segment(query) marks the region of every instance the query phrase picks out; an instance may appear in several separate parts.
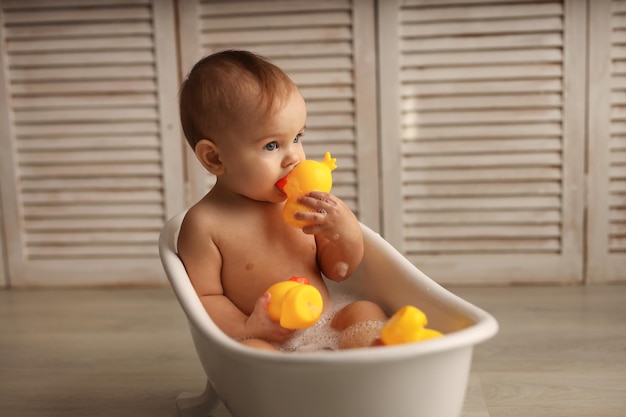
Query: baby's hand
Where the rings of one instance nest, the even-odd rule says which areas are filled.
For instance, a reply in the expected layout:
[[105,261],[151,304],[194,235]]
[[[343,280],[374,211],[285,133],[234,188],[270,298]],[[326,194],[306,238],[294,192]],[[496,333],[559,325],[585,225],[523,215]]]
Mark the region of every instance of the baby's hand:
[[293,334],[295,330],[286,329],[280,326],[281,325],[271,319],[268,312],[268,305],[272,294],[266,293],[258,299],[252,312],[246,321],[246,330],[250,337],[256,337],[271,342],[281,344],[287,341]]
[[356,217],[341,199],[324,192],[312,192],[298,199],[299,203],[315,210],[314,212],[296,212],[294,216],[297,220],[302,220],[313,223],[302,229],[304,233],[315,235],[317,250],[317,262],[325,276],[332,280],[339,281],[346,279],[354,272],[360,263],[363,255],[363,238],[360,225]]
[[354,233],[360,233],[360,228],[354,215],[342,200],[331,194],[318,191],[314,191],[297,199],[299,203],[316,211],[312,212],[296,212],[294,216],[297,220],[301,220],[313,223],[303,228],[304,233],[322,236],[330,241],[336,241],[343,237],[350,236]]

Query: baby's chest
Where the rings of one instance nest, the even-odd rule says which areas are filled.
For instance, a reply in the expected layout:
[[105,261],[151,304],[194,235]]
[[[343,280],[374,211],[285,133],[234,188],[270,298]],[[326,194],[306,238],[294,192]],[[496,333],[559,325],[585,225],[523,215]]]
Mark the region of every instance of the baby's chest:
[[233,234],[226,244],[220,245],[219,249],[222,255],[223,269],[227,269],[232,272],[249,273],[254,270],[260,270],[264,272],[286,268],[292,268],[305,265],[309,266],[316,263],[316,245],[313,237],[300,232],[296,234],[291,233],[280,235],[269,235],[259,234],[255,236],[247,234]]
[[253,303],[269,286],[278,281],[286,280],[293,276],[305,276],[314,281],[318,279],[319,275],[316,258],[316,247],[314,238],[299,231],[299,235],[289,234],[285,236],[257,236],[253,239],[244,239],[238,236],[219,248],[222,256],[222,264],[221,279],[223,288],[226,295],[244,310]]

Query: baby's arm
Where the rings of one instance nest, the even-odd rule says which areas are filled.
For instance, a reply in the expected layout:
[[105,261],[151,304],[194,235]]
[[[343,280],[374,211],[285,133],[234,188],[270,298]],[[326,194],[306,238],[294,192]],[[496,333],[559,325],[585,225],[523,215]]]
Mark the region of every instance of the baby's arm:
[[222,260],[220,252],[208,233],[206,233],[207,225],[188,214],[182,226],[178,241],[178,253],[185,266],[191,282],[205,309],[217,326],[229,336],[238,340],[246,338],[258,338],[272,342],[283,343],[292,335],[293,331],[282,328],[279,324],[271,320],[267,311],[270,295],[266,293],[258,299],[250,316],[245,314],[224,294],[220,275]]
[[321,270],[329,279],[340,281],[349,277],[359,265],[363,256],[363,239],[360,225],[352,212],[342,200],[331,194],[316,191],[299,198],[298,202],[316,210],[315,212],[299,212],[295,214],[296,219],[310,221],[314,224],[302,228],[305,233],[315,235],[317,246],[317,259]]

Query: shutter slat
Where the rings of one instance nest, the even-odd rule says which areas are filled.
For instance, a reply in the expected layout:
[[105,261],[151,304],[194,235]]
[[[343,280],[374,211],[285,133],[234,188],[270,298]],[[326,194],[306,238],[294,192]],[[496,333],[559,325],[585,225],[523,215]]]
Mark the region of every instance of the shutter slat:
[[531,49],[488,51],[477,51],[446,53],[431,53],[409,54],[405,55],[401,63],[404,66],[411,67],[447,66],[445,65],[455,66],[471,64],[472,65],[492,64],[531,63],[550,63],[563,60],[561,48],[547,48],[545,49]]
[[459,239],[447,240],[409,240],[406,244],[406,250],[409,257],[414,254],[439,254],[444,253],[448,254],[465,253],[523,253],[527,254],[548,252],[557,253],[560,249],[560,243],[559,239],[527,239],[519,238],[510,240],[496,239],[482,239],[478,240],[474,239],[463,240]]
[[[312,86],[304,86],[299,89],[301,93],[305,98],[305,100],[330,99],[347,99],[354,97],[354,89],[350,86],[342,86],[338,85],[336,86],[322,86],[318,87]],[[297,78],[295,75],[293,78]]]
[[35,180],[31,179],[24,179],[22,183],[22,190],[28,192],[35,191],[58,190],[86,191],[105,190],[132,190],[161,189],[162,185],[160,178],[156,177],[138,177],[134,178],[130,177],[122,181],[112,178],[81,178],[59,179],[54,178],[40,179]]
[[87,71],[82,68],[69,67],[53,68],[15,68],[11,73],[11,81],[17,82],[30,81],[57,81],[80,80],[123,79],[154,79],[156,75],[154,67],[150,65],[126,65],[124,66],[102,66],[91,68]]
[[510,110],[496,110],[492,109],[484,111],[474,111],[458,110],[454,112],[447,111],[437,112],[417,112],[405,113],[401,119],[401,123],[405,126],[417,125],[421,126],[436,125],[460,125],[490,123],[512,123],[535,122],[557,122],[561,120],[562,116],[561,109],[538,109],[526,110],[522,109]]
[[[542,80],[541,79],[515,80],[505,81],[499,79],[504,77],[501,72],[500,76],[495,78],[496,81],[465,82],[463,80],[444,83],[408,83],[403,86],[403,96],[409,97],[414,96],[454,95],[481,94],[487,95],[492,94],[525,93],[533,93],[540,92],[553,93],[562,91],[562,82],[559,78]],[[492,74],[485,74],[485,79]]]
[[217,1],[207,2],[200,5],[199,13],[200,17],[217,16],[242,15],[250,15],[255,16],[266,14],[275,14],[280,15],[291,12],[298,11],[303,13],[324,10],[350,10],[350,2],[347,0],[318,0],[314,2],[306,1],[299,1],[280,0],[276,1],[247,1],[241,2]]
[[25,39],[32,39],[36,40],[49,37],[73,37],[78,38],[90,36],[110,36],[112,33],[118,36],[133,35],[150,35],[153,33],[151,22],[121,22],[117,20],[105,23],[91,22],[87,24],[61,25],[47,25],[43,24],[23,26],[8,26],[6,29],[6,38],[10,40]]
[[407,168],[415,167],[421,169],[433,168],[466,167],[470,168],[477,167],[527,166],[552,166],[561,164],[561,157],[560,153],[555,152],[553,153],[529,153],[525,154],[521,153],[509,154],[487,155],[475,155],[470,158],[466,155],[451,155],[441,156],[437,155],[419,156],[406,156],[404,166]]
[[6,10],[17,9],[21,10],[30,9],[51,9],[80,7],[85,8],[93,8],[105,6],[120,6],[143,5],[149,5],[151,1],[149,0],[91,0],[87,3],[83,0],[4,0],[3,6]]
[[74,203],[68,204],[49,203],[45,205],[28,205],[24,207],[24,215],[26,219],[31,220],[42,221],[48,219],[103,219],[113,219],[133,218],[131,219],[158,217],[162,219],[164,215],[163,206],[160,204],[148,204],[135,202],[131,203],[126,202],[117,204],[110,202],[100,203],[96,205]]
[[158,190],[132,190],[128,191],[124,190],[117,190],[110,192],[74,191],[66,191],[44,192],[40,191],[28,193],[24,195],[23,199],[25,205],[36,204],[46,204],[50,202],[58,203],[127,203],[135,203],[139,202],[144,203],[159,203],[162,199],[162,193]]
[[[407,233],[415,239],[426,240],[432,239],[443,240],[451,238],[466,239],[479,239],[536,238],[540,238],[557,239],[560,234],[560,225],[532,225],[526,224],[518,226],[514,225],[508,225],[507,227],[497,224],[495,225],[469,225],[460,229],[456,226],[429,226],[407,227]],[[477,245],[481,244],[477,241]]]
[[43,82],[15,83],[13,86],[13,93],[17,95],[56,95],[94,93],[113,93],[118,92],[123,93],[136,92],[141,93],[152,92],[156,93],[154,80],[103,80],[101,81],[79,82],[57,82],[53,83]]
[[[351,40],[344,40],[323,39],[319,40],[315,40],[304,43],[299,43],[295,48],[293,43],[284,42],[282,43],[260,44],[250,44],[233,42],[229,42],[228,48],[239,49],[254,49],[255,53],[266,57],[270,59],[276,59],[284,57],[315,57],[338,56],[349,56],[352,51]],[[207,54],[220,51],[226,47],[220,44],[202,44],[203,47]]]
[[327,143],[331,137],[334,142],[355,142],[355,136],[353,128],[340,128],[336,127],[332,128],[326,127],[322,129],[310,129],[305,131],[304,141],[305,144],[313,142],[322,143]]
[[[402,0],[402,4],[406,7],[419,6],[442,6],[455,5],[457,6],[467,4],[475,5],[477,2],[477,0]],[[514,3],[518,4],[529,3],[533,3],[535,4],[539,3],[554,2],[554,0],[498,0],[497,3],[499,4]],[[489,1],[483,1],[483,3],[489,3]]]
[[74,232],[68,233],[32,233],[28,234],[27,243],[34,247],[47,245],[60,247],[67,246],[71,247],[86,244],[93,244],[97,242],[101,244],[113,244],[120,245],[119,251],[121,252],[124,246],[135,244],[148,244],[158,239],[158,232],[123,232],[111,231],[106,233],[90,232],[78,233]]
[[88,66],[118,64],[150,64],[154,62],[154,53],[150,51],[120,51],[118,52],[109,52],[87,53],[82,52],[68,53],[61,53],[55,54],[53,60],[48,56],[40,54],[32,54],[16,55],[12,56],[10,63],[12,67],[45,67],[76,66]]
[[251,28],[261,28],[270,29],[296,27],[303,25],[331,26],[334,25],[351,26],[351,16],[348,10],[341,10],[336,12],[313,12],[304,14],[302,13],[286,13],[282,14],[282,19],[277,19],[272,15],[259,15],[252,19],[248,16],[234,15],[215,17],[216,18],[207,17],[201,20],[200,31],[239,30],[243,30]]
[[156,162],[160,161],[160,154],[159,150],[134,150],[130,149],[121,151],[111,150],[82,151],[64,152],[25,152],[20,155],[19,162],[25,165],[60,165],[83,164],[91,162],[98,163],[104,163],[109,162],[113,163],[136,162]]
[[562,125],[555,123],[531,123],[527,124],[514,124],[490,125],[486,124],[482,125],[453,126],[435,127],[429,126],[407,127],[402,130],[402,135],[403,139],[409,139],[419,136],[424,139],[442,139],[465,138],[495,138],[548,137],[552,136],[559,137],[562,133]]
[[308,28],[285,29],[278,31],[274,31],[256,30],[233,32],[226,31],[222,32],[217,31],[204,33],[200,40],[202,44],[221,45],[229,45],[232,43],[243,43],[247,45],[251,45],[276,42],[277,43],[295,43],[313,41],[329,38],[335,40],[351,40],[351,32],[349,27],[314,28]]
[[69,9],[45,9],[43,10],[33,9],[26,11],[17,11],[7,10],[5,13],[5,20],[7,25],[21,24],[22,25],[28,24],[55,23],[59,24],[64,23],[69,24],[77,22],[83,24],[90,22],[111,20],[120,21],[151,20],[151,14],[149,5],[143,6],[125,7],[82,8],[80,7]]
[[483,65],[477,66],[459,65],[452,67],[434,67],[406,68],[401,75],[401,80],[405,82],[425,83],[429,83],[437,81],[448,81],[452,82],[467,81],[502,80],[510,80],[520,85],[520,79],[536,79],[539,81],[545,81],[545,79],[559,79],[562,75],[562,67],[549,64],[536,64],[527,65],[524,63],[519,64],[514,64]]
[[532,33],[536,32],[559,31],[563,30],[563,20],[559,17],[535,17],[537,18],[502,19],[490,22],[486,24],[482,21],[464,21],[427,23],[416,25],[402,25],[400,32],[405,37],[410,37],[459,36],[468,35],[491,34]]
[[141,120],[145,120],[154,121],[158,120],[158,114],[156,108],[135,108],[127,109],[119,108],[105,109],[82,110],[78,109],[56,110],[24,111],[15,112],[15,119],[17,124],[25,124],[29,123],[38,124],[42,124],[54,122],[59,123],[76,122],[81,123],[111,121],[112,122],[121,122]]
[[457,37],[417,38],[408,38],[400,43],[400,49],[407,52],[448,51],[454,51],[467,48],[476,50],[505,49],[522,49],[542,47],[561,47],[563,43],[562,35],[555,33],[533,33],[529,34],[504,35],[494,36],[466,36],[462,38]]
[[559,167],[552,166],[540,167],[521,166],[509,167],[465,167],[461,168],[457,167],[447,168],[429,168],[428,170],[414,169],[408,169],[403,172],[403,181],[412,182],[431,183],[435,184],[445,182],[465,183],[466,182],[482,182],[487,184],[505,181],[524,181],[557,180],[561,178],[561,171]]
[[78,124],[56,125],[25,125],[21,126],[16,135],[21,138],[32,137],[65,137],[78,135],[82,136],[90,134],[126,134],[130,136],[137,134],[141,135],[158,133],[158,124],[149,122],[132,122],[114,123],[98,123]]
[[19,151],[51,151],[74,150],[95,150],[116,149],[121,150],[130,148],[135,149],[155,149],[159,148],[159,138],[156,136],[150,136],[132,135],[132,144],[129,144],[129,137],[99,135],[98,137],[88,136],[89,137],[57,138],[53,140],[33,138],[21,140],[17,145]]
[[115,232],[120,231],[143,230],[160,231],[162,224],[162,220],[158,217],[152,218],[107,218],[58,219],[41,220],[43,221],[33,220],[29,221],[28,232],[43,232],[53,234],[50,232],[81,232],[85,230],[98,231],[110,231]]
[[475,4],[470,7],[449,7],[413,8],[407,7],[402,15],[401,20],[404,23],[426,22],[429,23],[433,21],[470,20],[486,20],[498,18],[518,18],[552,16],[561,16],[563,13],[563,6],[557,3],[541,4],[513,4],[499,5],[495,3],[482,5],[480,4]]
[[487,184],[478,183],[473,186],[468,186],[464,184],[410,184],[403,187],[403,193],[412,197],[436,197],[473,196],[477,197],[488,196],[504,196],[527,195],[560,195],[560,184],[555,182],[523,182],[518,183],[511,183],[501,184],[495,183]]
[[96,94],[92,93],[88,95],[60,96],[56,95],[52,96],[16,96],[13,101],[15,110],[31,110],[41,108],[49,109],[64,108],[97,108],[122,107],[126,108],[137,107],[152,107],[156,106],[155,95],[148,93],[140,93],[130,94],[124,93],[110,95]]
[[[353,78],[351,71],[326,71],[324,82],[330,89],[334,85],[339,86],[343,86],[352,84]],[[291,77],[295,83],[303,89],[311,87],[315,88],[315,87],[320,85],[321,81],[320,80],[319,73],[317,74],[306,72],[294,72],[298,69],[294,69]]]
[[422,211],[417,212],[413,211],[404,213],[403,222],[408,225],[424,226],[437,225],[452,225],[459,226],[480,224],[487,225],[499,225],[506,226],[514,224],[557,224],[561,222],[561,217],[559,211],[555,210],[515,211],[504,211],[491,210],[487,211],[442,212],[438,211],[434,212]]
[[416,110],[422,112],[438,110],[454,110],[461,109],[465,110],[472,109],[522,109],[533,108],[537,109],[546,108],[561,108],[562,104],[562,97],[557,94],[520,94],[513,97],[509,96],[502,97],[498,96],[467,96],[461,97],[457,96],[449,97],[442,96],[428,97],[415,97],[405,98],[402,102],[402,110],[406,112]]
[[134,175],[162,175],[160,163],[145,163],[121,164],[116,162],[108,164],[102,162],[87,164],[81,164],[61,166],[51,165],[25,165],[20,168],[21,175],[25,178],[29,178],[48,177],[52,176],[62,178],[68,178],[85,176],[94,177],[110,176],[116,178],[123,178]]
[[424,210],[428,211],[437,210],[460,210],[458,211],[473,210],[508,209],[515,210],[528,209],[532,210],[541,209],[560,209],[561,205],[560,197],[556,196],[521,196],[509,197],[505,196],[503,197],[489,197],[476,198],[468,197],[464,198],[460,197],[448,198],[410,198],[406,197],[405,205],[406,211],[419,210]]
[[[55,39],[51,40],[47,39],[34,40],[30,39],[26,40],[15,40],[9,43],[8,53],[31,53],[38,52],[47,53],[55,51],[61,52],[82,51],[93,51],[93,52],[112,49],[111,45],[110,38],[94,38],[90,39]],[[153,39],[148,36],[135,36],[131,37],[119,37],[115,40],[120,43],[117,49],[122,50],[144,50],[153,48]]]
[[[123,245],[118,242],[111,242],[115,244],[103,245],[90,245],[80,244],[73,246],[65,246],[57,245],[43,246],[32,244],[29,249],[29,257],[33,260],[63,260],[70,261],[74,259],[112,259],[121,260],[129,258],[138,261],[144,258],[149,258],[158,259],[158,250],[156,246],[145,243],[142,245],[137,244],[131,245]],[[119,283],[119,278],[113,282]]]
[[503,139],[483,140],[479,139],[467,140],[438,140],[432,141],[420,140],[403,144],[403,151],[408,155],[427,155],[453,153],[460,154],[500,153],[507,152],[532,151],[557,151],[561,150],[561,143],[559,139],[546,137],[546,138],[512,139]]

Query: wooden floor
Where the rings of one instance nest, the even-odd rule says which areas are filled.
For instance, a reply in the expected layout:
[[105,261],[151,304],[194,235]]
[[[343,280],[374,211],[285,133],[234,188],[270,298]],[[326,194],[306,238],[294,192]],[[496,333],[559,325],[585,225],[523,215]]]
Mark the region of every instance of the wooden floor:
[[[84,417],[88,416],[143,417],[176,417],[175,399],[180,391],[197,391],[203,388],[204,378],[194,351],[185,320],[169,288],[147,289],[0,291],[0,415],[14,417]],[[453,288],[454,292],[489,311],[498,319],[502,330],[496,337],[476,348],[463,417],[626,417],[626,286],[599,286],[595,287],[531,287]],[[221,406],[214,416],[226,417],[231,415]]]

